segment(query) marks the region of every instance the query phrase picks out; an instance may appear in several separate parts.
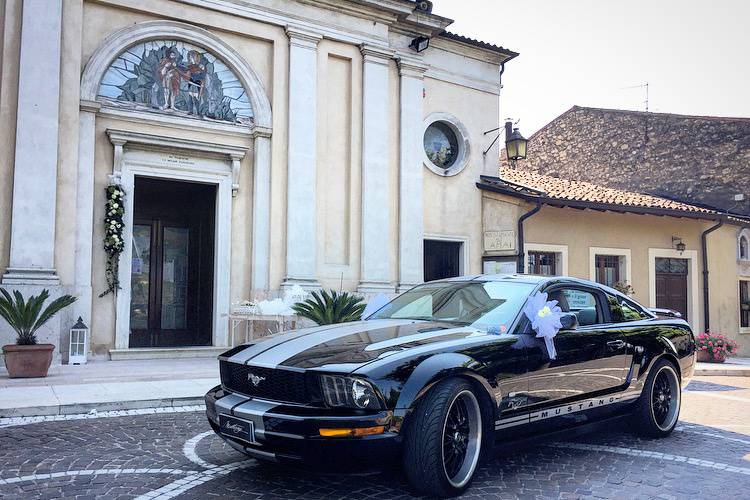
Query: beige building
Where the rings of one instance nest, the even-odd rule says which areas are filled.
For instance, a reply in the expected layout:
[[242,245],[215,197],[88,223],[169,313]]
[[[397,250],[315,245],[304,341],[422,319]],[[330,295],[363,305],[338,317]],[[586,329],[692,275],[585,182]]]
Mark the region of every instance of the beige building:
[[[401,0],[152,0],[0,0],[0,179],[0,286],[30,294],[48,287],[54,294],[73,293],[80,299],[40,334],[41,341],[55,343],[65,359],[67,332],[79,315],[91,329],[90,352],[103,357],[215,354],[230,343],[228,318],[236,302],[293,287],[342,287],[364,293],[397,291],[441,272],[478,273],[482,265],[482,197],[474,185],[482,173],[497,173],[499,150],[484,132],[498,127],[501,66],[517,53],[445,31],[451,21],[431,12],[430,3]],[[107,200],[106,187],[118,185],[125,195],[122,204]],[[118,292],[99,296],[108,289],[108,272],[120,282]],[[0,325],[0,344],[12,342],[12,332]],[[110,260],[103,247],[107,236],[109,249],[123,249]]]
[[483,193],[482,212],[484,231],[484,272],[513,272],[517,267],[524,272],[551,275],[569,275],[592,280],[622,289],[629,285],[634,298],[646,306],[679,310],[697,333],[706,330],[725,333],[739,343],[739,355],[750,356],[750,255],[747,250],[750,239],[750,220],[733,216],[704,207],[579,181],[573,181],[503,166],[498,177],[483,177],[478,186]]

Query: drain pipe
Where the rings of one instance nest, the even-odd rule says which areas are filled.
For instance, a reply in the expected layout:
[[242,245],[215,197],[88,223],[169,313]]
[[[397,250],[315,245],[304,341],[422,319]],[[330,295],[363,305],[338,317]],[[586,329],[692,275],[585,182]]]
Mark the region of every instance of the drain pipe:
[[524,248],[524,221],[539,212],[542,206],[542,201],[537,200],[534,208],[520,216],[517,223],[518,243],[517,274],[523,274],[525,265],[524,258],[525,253]]
[[703,282],[703,296],[704,318],[704,331],[708,333],[710,324],[709,301],[709,284],[708,280],[709,274],[707,252],[707,235],[723,226],[724,220],[720,219],[718,223],[702,232],[701,237],[702,266]]

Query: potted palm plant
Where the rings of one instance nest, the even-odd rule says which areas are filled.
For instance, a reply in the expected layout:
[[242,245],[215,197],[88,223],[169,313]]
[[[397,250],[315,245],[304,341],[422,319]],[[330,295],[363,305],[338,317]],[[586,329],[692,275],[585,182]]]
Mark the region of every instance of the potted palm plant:
[[365,309],[365,305],[362,298],[345,292],[341,292],[321,290],[312,292],[311,297],[304,301],[297,303],[291,307],[298,315],[309,319],[320,325],[335,324],[360,320],[362,313]]
[[3,346],[6,367],[11,378],[40,377],[46,377],[52,360],[54,344],[38,344],[36,334],[37,330],[51,319],[56,313],[75,302],[76,297],[69,295],[64,295],[54,300],[44,308],[44,304],[49,297],[49,291],[45,289],[37,296],[32,295],[26,301],[20,291],[15,290],[12,296],[6,289],[0,289],[0,315],[17,334],[16,345],[11,344]]

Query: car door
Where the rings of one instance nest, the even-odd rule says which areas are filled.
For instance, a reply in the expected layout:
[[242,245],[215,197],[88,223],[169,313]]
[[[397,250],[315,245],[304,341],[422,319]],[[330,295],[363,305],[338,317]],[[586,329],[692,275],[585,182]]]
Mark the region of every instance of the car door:
[[550,300],[557,300],[563,312],[576,314],[578,325],[572,329],[559,331],[554,340],[557,353],[556,359],[550,359],[544,343],[539,339],[528,348],[528,369],[529,383],[526,406],[528,410],[552,408],[618,391],[626,382],[628,363],[628,344],[621,338],[621,332],[610,324],[608,303],[603,293],[596,288],[577,284],[565,284],[552,286],[546,290]]

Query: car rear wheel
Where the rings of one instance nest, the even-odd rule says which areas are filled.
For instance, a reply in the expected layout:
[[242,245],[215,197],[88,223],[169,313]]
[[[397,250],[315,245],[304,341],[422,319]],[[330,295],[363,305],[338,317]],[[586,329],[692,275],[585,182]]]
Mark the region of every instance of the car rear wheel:
[[647,437],[660,438],[669,435],[673,430],[677,423],[681,406],[681,387],[679,375],[673,365],[665,360],[658,360],[648,376],[634,413],[634,419],[631,426],[635,432]]
[[460,379],[450,379],[440,383],[429,391],[416,406],[410,422],[406,429],[403,463],[408,480],[413,489],[422,494],[444,497],[459,495],[468,487],[478,463],[482,447],[483,420],[479,402],[470,384]]

